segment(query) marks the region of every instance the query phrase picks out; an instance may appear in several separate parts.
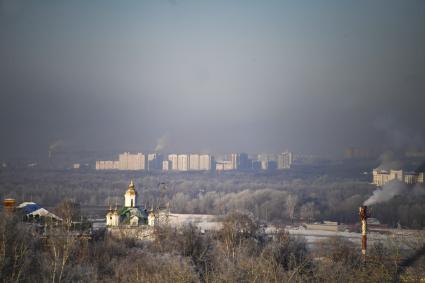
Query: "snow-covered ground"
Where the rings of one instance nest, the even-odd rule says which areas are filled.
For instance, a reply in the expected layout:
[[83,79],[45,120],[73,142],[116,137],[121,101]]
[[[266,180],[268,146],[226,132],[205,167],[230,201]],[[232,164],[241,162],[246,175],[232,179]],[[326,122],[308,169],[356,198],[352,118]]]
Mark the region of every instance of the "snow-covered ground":
[[171,213],[168,220],[170,225],[176,227],[180,227],[186,225],[191,224],[195,226],[204,231],[209,230],[217,230],[221,229],[222,225],[217,216],[213,215],[197,214],[179,214]]
[[[424,237],[425,235],[425,231],[415,230],[393,229],[382,229],[382,231],[369,231],[367,235],[368,243],[370,245],[377,242],[391,242],[398,245],[402,248],[409,248],[407,244],[408,243]],[[342,231],[333,231],[311,230],[306,229],[302,227],[288,227],[284,229],[291,235],[298,236],[305,238],[309,246],[313,246],[320,241],[331,239],[333,237],[342,237],[347,239],[351,241],[357,245],[361,245],[361,233]]]

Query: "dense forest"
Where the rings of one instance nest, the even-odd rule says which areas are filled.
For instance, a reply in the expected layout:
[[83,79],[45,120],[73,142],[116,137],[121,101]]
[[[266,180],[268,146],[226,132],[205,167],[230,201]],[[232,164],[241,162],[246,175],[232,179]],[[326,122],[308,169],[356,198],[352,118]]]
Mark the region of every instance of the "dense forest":
[[[316,174],[296,174],[292,172],[258,173],[249,172],[209,173],[161,173],[77,171],[69,170],[60,171],[12,170],[2,170],[0,174],[0,198],[11,197],[21,201],[33,201],[48,208],[53,207],[65,199],[71,199],[80,204],[87,217],[103,217],[107,206],[122,203],[124,193],[130,179],[134,179],[139,195],[139,205],[152,206],[169,206],[173,213],[194,213],[223,215],[236,210],[252,213],[256,220],[277,223],[288,223],[294,221],[310,222],[314,221],[329,220],[350,224],[358,222],[358,207],[374,193],[375,186],[356,178],[341,177]],[[421,228],[425,227],[425,188],[420,186],[405,187],[401,192],[388,201],[371,206],[372,216],[393,227]]]

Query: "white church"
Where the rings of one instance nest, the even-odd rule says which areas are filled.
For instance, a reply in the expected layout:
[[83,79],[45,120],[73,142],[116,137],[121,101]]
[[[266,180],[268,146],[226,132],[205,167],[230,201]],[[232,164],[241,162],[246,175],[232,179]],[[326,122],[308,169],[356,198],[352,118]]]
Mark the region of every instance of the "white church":
[[138,194],[133,181],[132,179],[124,196],[124,206],[120,208],[115,207],[115,209],[110,208],[106,215],[106,221],[107,231],[113,236],[119,238],[129,237],[144,240],[153,240],[155,236],[154,227],[158,225],[169,225],[172,227],[181,227],[190,224],[195,226],[202,231],[213,230],[217,230],[221,229],[222,225],[219,219],[214,215],[180,214],[170,213],[169,209],[161,209],[157,208],[156,210],[150,209],[149,211],[142,206],[137,206],[137,198]]
[[152,227],[158,222],[157,219],[158,217],[152,209],[149,211],[142,207],[137,206],[137,192],[133,181],[132,179],[124,196],[124,207],[118,209],[116,206],[115,209],[110,208],[106,216],[106,227]]

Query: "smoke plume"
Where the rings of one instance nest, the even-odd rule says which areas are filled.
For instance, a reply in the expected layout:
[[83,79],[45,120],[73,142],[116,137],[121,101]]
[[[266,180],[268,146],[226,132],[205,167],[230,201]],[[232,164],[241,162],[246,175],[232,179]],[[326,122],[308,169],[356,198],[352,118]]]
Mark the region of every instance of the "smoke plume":
[[387,170],[391,170],[392,169],[397,170],[403,168],[403,164],[400,160],[401,158],[399,154],[394,151],[390,150],[387,150],[381,154],[379,158],[380,164],[377,169]]
[[369,206],[370,205],[381,203],[388,201],[394,197],[401,194],[406,191],[407,187],[404,183],[396,180],[392,180],[384,185],[381,190],[380,188],[379,188],[374,191],[371,197],[364,202],[363,205]]
[[155,150],[153,151],[158,152],[163,151],[166,146],[167,146],[168,140],[168,135],[166,134],[164,135],[157,140],[157,145],[156,143]]
[[51,158],[53,153],[56,151],[58,147],[60,147],[64,145],[64,141],[62,140],[57,140],[55,141],[49,145],[48,154],[49,158]]

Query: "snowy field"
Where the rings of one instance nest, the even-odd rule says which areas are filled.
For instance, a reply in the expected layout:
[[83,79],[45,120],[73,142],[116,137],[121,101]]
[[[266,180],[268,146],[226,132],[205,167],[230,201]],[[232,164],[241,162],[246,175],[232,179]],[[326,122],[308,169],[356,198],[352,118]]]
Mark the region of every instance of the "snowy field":
[[[410,245],[409,243],[413,243],[422,238],[425,237],[425,231],[417,230],[393,229],[382,229],[379,231],[371,231],[367,233],[368,245],[371,245],[379,242],[396,245],[403,249],[409,249]],[[342,237],[352,242],[357,245],[361,246],[361,233],[342,231],[333,231],[311,230],[306,229],[302,227],[287,227],[285,230],[291,235],[304,237],[310,247],[314,247],[319,242],[328,240],[334,237]]]
[[169,216],[169,224],[174,227],[179,227],[190,224],[194,225],[202,231],[215,231],[221,229],[222,225],[217,216],[213,215],[197,214],[180,214],[171,213]]

